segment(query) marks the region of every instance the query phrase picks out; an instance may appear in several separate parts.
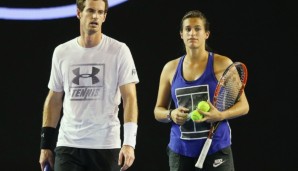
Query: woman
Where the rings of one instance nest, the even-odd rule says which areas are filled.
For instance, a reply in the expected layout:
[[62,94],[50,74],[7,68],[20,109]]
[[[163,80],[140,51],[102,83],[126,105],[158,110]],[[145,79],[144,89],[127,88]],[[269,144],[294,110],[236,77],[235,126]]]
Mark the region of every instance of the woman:
[[[186,54],[167,63],[164,67],[161,74],[157,100],[154,112],[156,120],[160,122],[171,123],[170,141],[168,145],[167,151],[169,158],[170,171],[214,170],[219,171],[229,171],[234,170],[233,158],[231,147],[231,131],[229,126],[228,119],[235,118],[247,114],[249,110],[249,105],[244,92],[238,102],[232,107],[224,111],[219,111],[212,105],[214,92],[219,79],[225,69],[234,62],[228,57],[208,51],[206,41],[210,35],[209,24],[204,14],[197,10],[186,12],[181,22],[180,34],[185,46]],[[222,121],[215,134],[209,151],[202,169],[196,168],[195,164],[206,140],[211,123],[218,121]],[[198,121],[192,121],[189,117],[189,113],[196,108],[196,105],[201,101],[208,101],[211,108],[208,112],[199,111],[204,117]],[[174,101],[175,109],[170,109],[171,101]]]

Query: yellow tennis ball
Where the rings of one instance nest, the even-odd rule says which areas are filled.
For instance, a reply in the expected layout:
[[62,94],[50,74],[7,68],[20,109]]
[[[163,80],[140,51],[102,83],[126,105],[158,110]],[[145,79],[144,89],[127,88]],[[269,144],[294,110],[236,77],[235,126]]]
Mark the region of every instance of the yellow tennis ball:
[[191,112],[191,118],[193,121],[202,119],[203,117],[202,113],[201,115],[197,110],[195,110]]
[[210,109],[210,104],[209,106],[208,102],[204,101],[202,101],[198,103],[197,108],[205,112],[208,112]]

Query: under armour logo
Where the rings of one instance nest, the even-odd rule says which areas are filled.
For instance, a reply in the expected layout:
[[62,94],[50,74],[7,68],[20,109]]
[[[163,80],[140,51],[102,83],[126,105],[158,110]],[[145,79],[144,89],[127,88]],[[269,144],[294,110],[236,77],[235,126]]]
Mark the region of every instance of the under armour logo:
[[76,74],[76,77],[71,81],[75,84],[79,85],[79,79],[82,78],[91,78],[92,80],[92,84],[95,84],[99,82],[99,79],[95,76],[100,70],[98,68],[92,67],[92,73],[90,74],[80,74],[80,68],[77,68],[72,71],[75,76]]

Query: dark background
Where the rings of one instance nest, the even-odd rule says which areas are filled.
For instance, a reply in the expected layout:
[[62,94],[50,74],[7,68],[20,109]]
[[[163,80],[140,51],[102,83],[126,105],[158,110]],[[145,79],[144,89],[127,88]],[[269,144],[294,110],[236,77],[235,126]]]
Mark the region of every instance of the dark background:
[[[296,80],[298,75],[296,62],[298,54],[296,49],[297,41],[297,10],[294,4],[284,1],[273,2],[269,1],[193,0],[132,0],[110,9],[106,21],[103,26],[103,33],[124,42],[129,46],[134,57],[141,83],[137,84],[139,107],[139,126],[136,150],[136,160],[130,171],[168,171],[168,164],[165,150],[169,139],[169,124],[160,123],[155,120],[153,112],[156,100],[160,73],[165,63],[184,54],[182,41],[179,35],[179,27],[182,16],[189,10],[198,9],[205,13],[211,24],[211,35],[207,43],[217,52],[228,57],[235,61],[242,61],[247,65],[249,73],[247,86],[245,91],[250,104],[249,115],[231,120],[232,137],[235,165],[236,171],[288,171],[295,170],[297,163],[297,125],[295,121],[297,117]],[[47,85],[50,71],[52,52],[57,45],[75,37],[79,35],[79,21],[75,17],[71,18],[40,21],[16,21],[0,20],[0,26],[1,42],[0,46],[2,62],[1,71],[1,111],[2,115],[1,124],[1,146],[0,159],[1,167],[7,167],[4,171],[40,170],[39,161],[40,126],[41,127],[43,103],[48,91]],[[25,5],[24,1],[19,1],[17,5]],[[29,6],[35,6],[30,1]]]

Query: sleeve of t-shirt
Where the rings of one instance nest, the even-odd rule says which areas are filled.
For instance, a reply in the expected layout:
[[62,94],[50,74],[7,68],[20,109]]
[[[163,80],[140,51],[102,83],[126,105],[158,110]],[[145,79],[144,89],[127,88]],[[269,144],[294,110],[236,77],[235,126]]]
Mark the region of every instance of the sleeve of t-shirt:
[[50,78],[48,84],[48,88],[54,91],[58,92],[62,92],[63,90],[63,80],[60,67],[59,66],[59,62],[57,54],[57,48],[55,48],[52,59],[52,63],[51,68]]
[[120,55],[120,59],[119,70],[118,69],[119,74],[118,83],[119,81],[119,86],[121,86],[130,83],[138,83],[139,81],[139,80],[135,64],[130,50],[126,44],[122,44],[124,45],[121,47],[119,55]]

